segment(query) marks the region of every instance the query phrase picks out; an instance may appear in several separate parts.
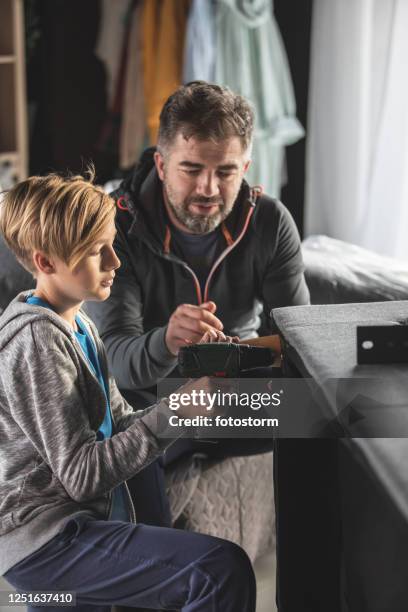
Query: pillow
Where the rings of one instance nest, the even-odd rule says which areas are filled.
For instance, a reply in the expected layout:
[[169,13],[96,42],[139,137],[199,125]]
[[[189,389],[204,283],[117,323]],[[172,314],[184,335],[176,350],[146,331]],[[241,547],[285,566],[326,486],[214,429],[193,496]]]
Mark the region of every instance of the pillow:
[[0,236],[0,315],[10,302],[19,292],[35,287],[35,280],[31,274],[19,263],[13,254],[6,245],[2,236]]
[[408,263],[380,255],[360,247],[324,236],[310,236],[302,244],[302,248],[305,266],[305,276],[311,295],[311,304],[347,303],[370,302],[408,299]]

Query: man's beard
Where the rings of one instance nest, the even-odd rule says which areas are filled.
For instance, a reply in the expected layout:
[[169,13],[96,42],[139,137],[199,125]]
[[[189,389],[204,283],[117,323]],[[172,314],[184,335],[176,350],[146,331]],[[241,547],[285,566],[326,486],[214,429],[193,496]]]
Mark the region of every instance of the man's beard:
[[[222,223],[232,210],[235,199],[232,204],[228,206],[221,198],[212,197],[208,198],[201,196],[194,196],[183,201],[182,204],[175,204],[175,199],[171,190],[168,185],[164,184],[164,189],[168,204],[177,220],[193,233],[198,234],[207,234],[214,230]],[[201,204],[203,205],[218,204],[218,211],[211,215],[201,215],[190,212],[189,207],[192,204]]]

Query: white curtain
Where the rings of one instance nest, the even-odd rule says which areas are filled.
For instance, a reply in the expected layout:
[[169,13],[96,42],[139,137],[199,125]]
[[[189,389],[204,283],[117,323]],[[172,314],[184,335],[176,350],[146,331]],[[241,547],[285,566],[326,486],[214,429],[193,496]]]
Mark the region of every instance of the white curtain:
[[313,19],[307,155],[307,174],[305,224],[307,234],[324,234],[359,245],[383,254],[408,260],[408,0],[315,0]]

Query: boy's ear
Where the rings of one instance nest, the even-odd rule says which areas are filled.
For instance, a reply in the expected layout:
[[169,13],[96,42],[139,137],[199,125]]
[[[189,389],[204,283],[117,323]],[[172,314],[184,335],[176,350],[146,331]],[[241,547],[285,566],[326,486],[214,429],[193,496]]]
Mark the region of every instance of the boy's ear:
[[55,266],[51,258],[42,251],[34,251],[32,255],[33,262],[37,271],[48,275],[53,274],[56,270]]

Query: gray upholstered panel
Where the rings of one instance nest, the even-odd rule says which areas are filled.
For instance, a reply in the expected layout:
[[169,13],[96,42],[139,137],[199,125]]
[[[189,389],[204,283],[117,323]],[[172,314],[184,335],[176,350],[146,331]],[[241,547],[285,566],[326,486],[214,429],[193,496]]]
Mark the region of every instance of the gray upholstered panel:
[[[352,437],[347,443],[351,452],[361,459],[389,499],[408,521],[408,437],[401,437],[408,435],[408,364],[358,366],[356,359],[356,326],[374,324],[392,325],[406,322],[408,317],[408,301],[312,306],[303,306],[273,310],[273,317],[283,337],[289,346],[287,356],[295,361],[298,368],[303,374],[308,374],[321,383],[325,399],[334,417],[338,416],[338,411],[343,405],[338,403],[338,387],[324,384],[327,378],[338,378],[349,379],[349,386],[355,397],[356,391],[369,399],[362,407],[363,418],[354,423],[343,423]],[[361,437],[369,435],[374,422],[377,427],[372,431],[384,431],[383,437]],[[375,381],[372,388],[365,383],[360,389],[357,385],[360,379],[371,378]],[[375,398],[371,395],[374,388]],[[354,405],[359,410],[359,403]],[[378,430],[378,423],[383,428]]]

